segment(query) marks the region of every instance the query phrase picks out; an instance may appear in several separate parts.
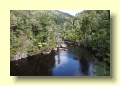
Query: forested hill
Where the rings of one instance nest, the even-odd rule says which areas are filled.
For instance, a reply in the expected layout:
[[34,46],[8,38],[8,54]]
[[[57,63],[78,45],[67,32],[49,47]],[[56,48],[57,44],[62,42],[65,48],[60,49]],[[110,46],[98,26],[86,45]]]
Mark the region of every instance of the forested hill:
[[44,14],[48,14],[49,16],[50,17],[54,19],[57,24],[59,24],[63,23],[68,19],[72,18],[73,16],[67,13],[62,12],[57,10],[29,10],[31,11],[27,10],[21,10],[15,11],[16,10],[12,11],[11,10],[11,14],[15,15],[19,14],[17,15],[23,15],[27,17],[25,18],[30,17],[28,18],[33,18],[34,15],[34,17],[39,15],[37,14],[41,14],[39,13]]
[[[49,12],[60,16],[64,18],[72,18],[73,16],[67,13],[61,11],[55,10],[46,10],[46,12]],[[44,10],[44,12],[45,12],[45,11]]]
[[68,40],[82,45],[86,47],[89,47],[96,50],[97,51],[96,56],[108,58],[110,57],[110,11],[106,10],[89,10],[83,11],[80,13],[76,14],[76,16],[74,17],[69,14],[56,10],[46,10],[42,11],[36,10],[11,10],[10,13],[10,54],[11,60],[17,58],[22,58],[39,53],[49,51],[57,45],[58,39],[61,40]]
[[89,47],[93,49],[99,51],[96,54],[96,56],[101,57],[108,57],[109,59],[110,55],[110,11],[108,10],[86,10],[84,11],[83,11],[75,15],[75,17],[74,17],[69,21],[65,22],[63,26],[64,26],[64,28],[63,39],[66,40],[72,41],[78,43],[79,43],[84,46]]
[[[27,56],[32,55],[36,53],[40,53],[46,51],[47,51],[54,47],[56,42],[56,34],[59,29],[59,32],[64,23],[65,22],[71,19],[73,16],[69,14],[56,10],[43,10],[45,11],[37,10],[11,10],[10,13],[10,52],[11,50],[10,54],[12,60],[13,59],[19,56],[19,58],[23,58]],[[39,43],[47,44],[43,47],[45,48],[38,48],[38,44],[40,44],[40,46],[43,46]],[[50,33],[50,30],[52,30],[52,33]],[[47,41],[53,41],[51,42],[47,43],[49,42]],[[52,45],[49,47],[47,46]]]
[[60,24],[58,25],[62,24],[67,20],[71,18],[73,18],[73,16],[67,13],[62,12],[57,10],[46,10],[42,11],[38,11],[42,13],[46,13],[51,15],[55,17],[56,17],[55,20],[56,24]]

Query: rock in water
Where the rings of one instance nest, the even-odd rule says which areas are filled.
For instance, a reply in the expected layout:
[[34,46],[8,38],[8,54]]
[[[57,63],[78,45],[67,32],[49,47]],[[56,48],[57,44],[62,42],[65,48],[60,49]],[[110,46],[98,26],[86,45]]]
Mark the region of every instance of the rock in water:
[[64,48],[67,47],[66,44],[61,44],[60,46]]
[[57,48],[52,49],[56,51],[57,51]]
[[64,50],[67,51],[69,50],[65,48]]

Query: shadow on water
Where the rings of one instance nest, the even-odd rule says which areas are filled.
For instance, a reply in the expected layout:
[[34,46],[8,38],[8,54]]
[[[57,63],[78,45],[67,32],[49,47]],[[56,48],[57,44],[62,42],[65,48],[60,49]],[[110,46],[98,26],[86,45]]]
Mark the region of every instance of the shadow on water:
[[10,64],[10,75],[13,76],[51,76],[52,74],[51,70],[52,68],[53,67],[54,67],[55,60],[54,58],[54,54],[52,53],[49,55],[38,54],[36,55],[30,56],[26,58],[23,58],[19,60],[15,61],[11,61]]

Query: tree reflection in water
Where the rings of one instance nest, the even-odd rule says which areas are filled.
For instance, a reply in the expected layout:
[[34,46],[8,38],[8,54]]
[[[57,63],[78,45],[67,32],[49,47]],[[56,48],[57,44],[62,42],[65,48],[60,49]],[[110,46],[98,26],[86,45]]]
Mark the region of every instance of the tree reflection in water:
[[88,75],[89,71],[89,61],[84,59],[80,59],[79,61],[81,66],[81,71],[84,75]]
[[22,60],[12,61],[10,63],[10,75],[13,76],[91,76],[95,75],[93,73],[93,68],[94,64],[93,63],[95,62],[92,62],[90,56],[91,58],[91,53],[85,48],[84,47],[72,46],[68,46],[68,51],[65,51],[62,49],[59,50],[54,52],[52,51],[53,52],[49,55],[45,55],[41,54],[30,56],[26,58],[20,59]]
[[90,68],[89,70],[90,63],[91,59],[90,61],[90,56],[91,56],[89,52],[84,48],[82,48],[81,57],[79,61],[81,66],[81,70],[82,74],[86,76],[90,74],[89,73],[90,71],[89,72]]
[[40,55],[42,54],[35,55],[25,58],[15,61],[11,61],[10,64],[10,75],[13,76],[48,76],[52,75],[51,69],[54,67],[55,60],[54,58],[54,54],[51,53],[50,55]]

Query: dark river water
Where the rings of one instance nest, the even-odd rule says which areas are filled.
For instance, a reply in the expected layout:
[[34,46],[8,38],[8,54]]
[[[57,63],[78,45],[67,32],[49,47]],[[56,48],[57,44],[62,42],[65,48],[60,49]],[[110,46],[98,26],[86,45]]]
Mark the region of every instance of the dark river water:
[[94,55],[93,56],[89,50],[83,47],[72,45],[68,45],[68,50],[60,49],[57,51],[51,51],[53,52],[49,55],[46,55],[40,54],[32,56],[19,60],[15,61],[11,61],[10,64],[10,75],[13,76],[96,76],[95,71],[95,67],[96,67]]

